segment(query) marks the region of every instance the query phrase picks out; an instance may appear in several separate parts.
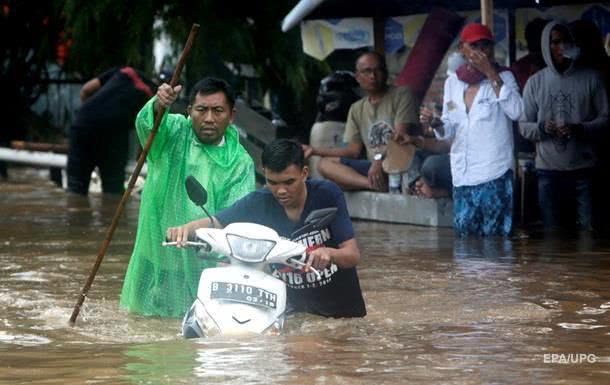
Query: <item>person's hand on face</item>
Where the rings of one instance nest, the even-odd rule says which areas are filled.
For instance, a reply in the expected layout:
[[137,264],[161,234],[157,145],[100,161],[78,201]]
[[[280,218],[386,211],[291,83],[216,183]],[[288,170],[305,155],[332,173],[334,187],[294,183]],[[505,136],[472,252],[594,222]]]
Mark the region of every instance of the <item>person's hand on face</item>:
[[492,63],[491,63],[488,50],[489,50],[493,47],[493,43],[489,41],[485,40],[481,40],[473,43],[463,43],[463,50],[464,56],[468,63],[481,72],[485,74],[489,74],[493,69]]

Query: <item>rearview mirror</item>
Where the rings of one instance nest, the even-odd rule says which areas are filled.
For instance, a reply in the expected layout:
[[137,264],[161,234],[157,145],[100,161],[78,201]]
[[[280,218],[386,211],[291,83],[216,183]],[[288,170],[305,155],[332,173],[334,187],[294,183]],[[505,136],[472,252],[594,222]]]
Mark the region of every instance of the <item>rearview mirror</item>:
[[196,205],[201,207],[205,205],[207,201],[207,192],[203,186],[198,182],[196,178],[191,175],[186,178],[185,183],[186,190],[190,200]]
[[331,207],[329,208],[313,210],[306,218],[304,222],[306,224],[314,223],[320,226],[320,227],[324,227],[330,223],[334,218],[338,209],[335,207]]
[[300,228],[291,234],[291,239],[294,239],[297,235],[305,233],[314,230],[320,229],[325,227],[329,225],[334,219],[338,210],[335,206],[330,208],[320,209],[312,211],[306,218],[304,222],[304,226]]

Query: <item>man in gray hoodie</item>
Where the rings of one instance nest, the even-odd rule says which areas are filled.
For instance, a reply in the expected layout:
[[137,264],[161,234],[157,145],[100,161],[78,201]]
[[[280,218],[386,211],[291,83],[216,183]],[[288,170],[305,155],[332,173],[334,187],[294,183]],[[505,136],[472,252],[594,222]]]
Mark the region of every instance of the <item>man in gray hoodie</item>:
[[548,229],[559,227],[565,201],[576,205],[576,217],[578,228],[584,230],[591,230],[591,218],[592,172],[596,162],[593,145],[596,139],[608,123],[608,100],[603,81],[598,73],[591,69],[580,67],[575,61],[579,52],[567,27],[556,22],[550,22],[543,30],[541,41],[542,51],[547,67],[530,77],[526,84],[523,94],[524,109],[519,126],[521,135],[536,143],[536,157],[535,162],[538,178],[538,197],[544,226]]

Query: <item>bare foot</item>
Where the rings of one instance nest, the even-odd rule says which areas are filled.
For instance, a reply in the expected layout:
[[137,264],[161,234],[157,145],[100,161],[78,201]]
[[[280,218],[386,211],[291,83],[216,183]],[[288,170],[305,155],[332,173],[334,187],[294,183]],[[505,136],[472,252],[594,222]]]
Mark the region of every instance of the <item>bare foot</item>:
[[387,193],[389,191],[388,186],[387,184],[381,184],[383,185],[379,187],[381,188],[377,188],[373,186],[371,186],[370,185],[369,190],[379,192],[385,192]]
[[431,187],[420,178],[416,183],[415,188],[418,196],[430,199],[434,199],[448,197],[449,195],[448,191],[444,189]]

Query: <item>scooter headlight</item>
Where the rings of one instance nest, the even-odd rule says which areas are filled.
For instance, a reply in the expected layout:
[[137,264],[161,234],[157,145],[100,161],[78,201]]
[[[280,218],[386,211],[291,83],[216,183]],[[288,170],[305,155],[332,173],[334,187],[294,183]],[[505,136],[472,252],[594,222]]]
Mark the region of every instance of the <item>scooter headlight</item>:
[[231,249],[232,255],[239,260],[246,262],[250,262],[255,263],[264,261],[266,257],[276,244],[276,242],[269,240],[253,239],[240,236],[233,234],[227,234],[227,240]]

